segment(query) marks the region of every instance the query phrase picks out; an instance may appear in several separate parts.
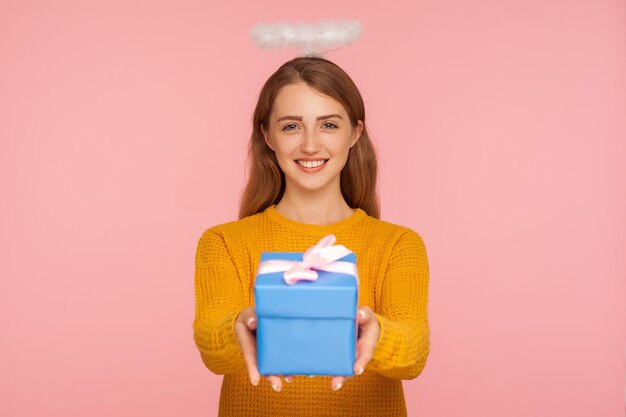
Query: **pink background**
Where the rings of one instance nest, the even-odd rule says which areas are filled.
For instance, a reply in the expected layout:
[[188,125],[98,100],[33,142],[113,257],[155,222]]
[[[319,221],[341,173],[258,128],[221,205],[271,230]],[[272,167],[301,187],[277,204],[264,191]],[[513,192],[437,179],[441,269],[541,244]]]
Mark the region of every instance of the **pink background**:
[[380,152],[382,219],[411,227],[424,238],[429,256],[431,277],[429,313],[432,351],[422,376],[404,383],[410,416],[623,416],[626,379],[626,190],[626,47],[626,8],[623,1],[594,0],[428,1],[381,2],[331,1],[198,2],[182,1],[61,1],[3,0],[0,4],[0,416],[215,416],[221,379],[204,368],[193,341],[193,277],[196,242],[207,227],[236,218],[238,199],[245,181],[245,154],[253,105],[263,81],[298,50],[256,50],[247,35],[253,24],[281,20],[316,22],[320,18],[359,18],[365,31],[358,43],[325,55],[347,69],[365,97],[371,133]]

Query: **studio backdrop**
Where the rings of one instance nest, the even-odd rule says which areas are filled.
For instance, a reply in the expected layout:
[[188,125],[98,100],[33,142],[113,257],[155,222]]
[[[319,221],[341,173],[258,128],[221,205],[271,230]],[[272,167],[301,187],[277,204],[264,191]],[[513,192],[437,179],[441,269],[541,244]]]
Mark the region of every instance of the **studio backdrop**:
[[381,219],[415,229],[425,241],[430,269],[429,321],[431,329],[431,353],[420,377],[403,382],[410,416],[438,417],[623,416],[626,379],[626,243],[625,142],[626,5],[618,0],[393,1],[389,2],[335,1],[151,1],[4,0],[0,2],[0,341],[0,415],[10,417],[41,416],[216,416],[221,378],[205,369],[193,340],[195,251],[202,232],[215,224],[235,220],[246,176],[246,157],[253,107],[263,82],[284,62],[300,54],[296,49],[264,50],[255,47],[248,32],[257,23],[347,18],[360,21],[364,32],[357,42],[324,55],[344,68],[358,85],[366,102],[366,120],[379,157]]

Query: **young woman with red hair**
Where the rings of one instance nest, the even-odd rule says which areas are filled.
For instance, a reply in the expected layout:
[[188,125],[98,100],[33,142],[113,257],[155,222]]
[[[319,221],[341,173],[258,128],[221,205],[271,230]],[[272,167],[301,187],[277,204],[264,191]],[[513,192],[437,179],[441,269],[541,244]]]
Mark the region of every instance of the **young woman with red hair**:
[[[336,64],[320,57],[299,57],[286,62],[264,84],[255,109],[249,149],[249,180],[241,199],[239,220],[214,226],[204,232],[198,243],[195,278],[196,312],[194,323],[194,339],[206,367],[214,373],[224,375],[220,399],[219,416],[406,416],[406,406],[401,380],[414,378],[422,373],[429,353],[430,337],[427,313],[429,276],[426,251],[421,237],[409,228],[380,220],[377,190],[377,157],[366,127],[363,99],[350,77]],[[256,361],[256,319],[253,296],[255,272],[261,253],[265,251],[303,252],[328,234],[334,234],[338,242],[356,253],[359,273],[359,301],[357,354],[353,377],[260,376]]]

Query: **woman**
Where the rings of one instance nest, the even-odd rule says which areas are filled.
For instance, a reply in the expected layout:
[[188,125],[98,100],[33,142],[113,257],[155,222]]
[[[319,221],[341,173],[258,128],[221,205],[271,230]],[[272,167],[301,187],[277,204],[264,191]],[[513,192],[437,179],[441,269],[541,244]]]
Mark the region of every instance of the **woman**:
[[[429,274],[427,256],[421,236],[409,228],[379,220],[379,209],[376,191],[377,159],[366,126],[363,100],[355,84],[341,68],[326,59],[314,57],[298,57],[284,64],[265,82],[255,109],[249,151],[251,171],[241,202],[239,220],[214,226],[203,233],[198,243],[195,277],[196,307],[194,338],[204,364],[214,373],[223,375],[219,416],[405,416],[406,408],[401,379],[414,379],[423,371],[429,352],[429,328],[427,316]],[[359,272],[359,335],[353,377],[260,376],[257,368],[253,290],[256,268],[263,251],[302,252],[329,234],[335,234],[337,242],[356,253]]]

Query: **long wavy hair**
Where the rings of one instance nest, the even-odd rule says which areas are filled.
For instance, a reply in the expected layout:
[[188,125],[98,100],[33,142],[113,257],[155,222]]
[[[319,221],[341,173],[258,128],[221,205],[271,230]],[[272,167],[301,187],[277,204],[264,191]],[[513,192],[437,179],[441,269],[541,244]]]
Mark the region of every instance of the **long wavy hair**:
[[286,185],[284,173],[279,166],[274,152],[266,144],[261,126],[268,126],[273,103],[280,89],[286,85],[300,82],[304,82],[310,87],[336,100],[343,105],[354,129],[360,119],[363,123],[363,128],[360,138],[350,149],[346,163],[340,174],[341,193],[350,208],[360,208],[373,217],[380,219],[379,197],[377,191],[377,180],[378,166],[376,152],[367,130],[364,103],[359,90],[345,71],[329,60],[319,57],[297,57],[283,64],[265,83],[259,95],[252,121],[252,132],[248,148],[247,162],[249,169],[248,181],[240,199],[239,219],[261,212],[271,205],[279,202],[284,194]]

